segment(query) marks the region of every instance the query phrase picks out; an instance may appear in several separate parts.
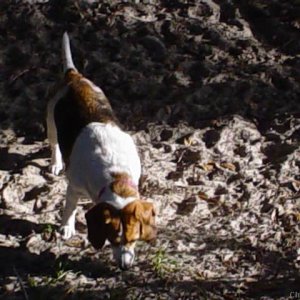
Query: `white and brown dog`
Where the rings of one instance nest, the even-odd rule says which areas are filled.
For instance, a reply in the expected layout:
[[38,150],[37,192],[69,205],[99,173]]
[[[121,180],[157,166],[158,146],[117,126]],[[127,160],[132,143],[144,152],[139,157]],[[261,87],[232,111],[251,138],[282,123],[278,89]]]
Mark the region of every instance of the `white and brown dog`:
[[102,248],[107,239],[111,244],[115,258],[122,269],[130,268],[134,260],[134,248],[137,240],[152,241],[156,238],[155,215],[153,203],[141,200],[138,189],[141,167],[137,149],[130,135],[124,132],[120,127],[109,102],[102,90],[78,72],[75,67],[72,58],[68,34],[65,32],[62,43],[64,67],[64,86],[49,103],[47,115],[48,138],[52,149],[51,168],[52,173],[58,175],[63,168],[64,160],[68,182],[66,197],[66,203],[62,219],[62,235],[65,240],[75,234],[75,218],[77,202],[81,198],[91,198],[95,204],[85,215],[88,229],[88,239],[96,249]]

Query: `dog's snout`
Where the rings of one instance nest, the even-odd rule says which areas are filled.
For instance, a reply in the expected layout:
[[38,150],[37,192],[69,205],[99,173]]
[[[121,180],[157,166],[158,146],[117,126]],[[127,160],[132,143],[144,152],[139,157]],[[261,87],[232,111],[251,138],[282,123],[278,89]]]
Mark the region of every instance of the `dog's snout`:
[[132,266],[135,259],[135,254],[133,249],[128,249],[124,246],[120,246],[118,247],[113,247],[113,255],[120,269],[125,271],[126,270],[127,270]]
[[122,249],[120,263],[120,268],[123,270],[128,270],[132,265],[134,261],[135,256],[134,252],[126,249]]

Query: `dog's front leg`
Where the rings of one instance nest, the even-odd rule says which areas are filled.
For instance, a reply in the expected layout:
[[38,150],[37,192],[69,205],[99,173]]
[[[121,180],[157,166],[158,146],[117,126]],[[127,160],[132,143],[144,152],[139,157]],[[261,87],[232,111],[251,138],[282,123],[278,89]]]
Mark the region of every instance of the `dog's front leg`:
[[77,192],[76,194],[75,190],[74,192],[70,186],[68,186],[66,196],[66,202],[62,218],[61,228],[62,234],[63,239],[68,239],[75,235],[75,218],[77,209],[76,208],[79,197]]

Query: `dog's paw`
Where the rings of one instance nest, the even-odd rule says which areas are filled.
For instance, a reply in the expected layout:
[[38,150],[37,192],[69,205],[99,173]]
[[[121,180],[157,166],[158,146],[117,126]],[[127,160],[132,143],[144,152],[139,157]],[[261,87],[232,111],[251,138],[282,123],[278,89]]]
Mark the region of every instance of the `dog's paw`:
[[63,170],[64,166],[63,168],[63,163],[54,163],[56,164],[51,164],[49,168],[51,173],[54,175],[56,175],[56,176],[60,174],[60,172]]
[[70,238],[74,235],[75,235],[76,231],[75,233],[75,227],[73,226],[67,225],[65,225],[61,227],[61,231],[62,237],[65,241],[66,240]]

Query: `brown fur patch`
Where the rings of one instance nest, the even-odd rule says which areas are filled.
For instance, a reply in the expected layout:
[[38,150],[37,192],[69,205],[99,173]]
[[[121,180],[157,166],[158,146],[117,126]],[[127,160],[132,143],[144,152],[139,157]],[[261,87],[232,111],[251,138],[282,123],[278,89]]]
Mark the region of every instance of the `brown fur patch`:
[[126,244],[134,242],[136,240],[141,240],[150,242],[156,239],[157,230],[155,224],[155,213],[154,209],[153,204],[145,201],[137,200],[123,207],[122,214],[122,220],[124,228],[124,236]]
[[125,173],[119,172],[121,173],[113,173],[111,174],[114,179],[114,180],[111,184],[111,188],[112,192],[120,196],[125,198],[130,197],[138,197],[139,195],[137,186],[135,186],[130,176],[126,173]]
[[65,79],[70,88],[71,88],[73,97],[76,103],[79,107],[79,110],[83,119],[87,124],[93,122],[99,122],[106,123],[110,122],[114,123],[118,123],[117,119],[113,112],[110,104],[103,92],[99,92],[94,90],[84,76],[78,72],[74,70],[70,70],[65,74]]
[[94,90],[85,77],[76,71],[71,69],[66,72],[65,77],[65,83],[69,88],[67,92],[57,103],[55,107],[54,114],[55,122],[57,130],[57,135],[60,148],[67,169],[69,165],[69,158],[75,141],[78,136],[80,131],[91,122],[112,123],[121,127],[116,117],[113,112],[109,102],[103,92],[99,92]]

